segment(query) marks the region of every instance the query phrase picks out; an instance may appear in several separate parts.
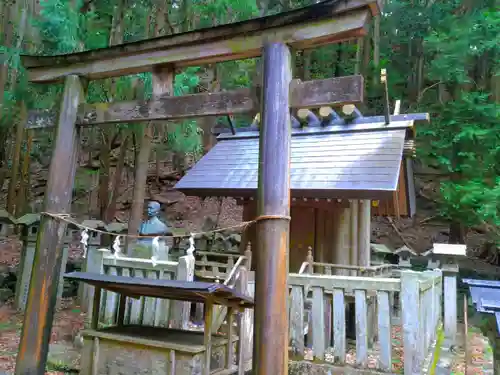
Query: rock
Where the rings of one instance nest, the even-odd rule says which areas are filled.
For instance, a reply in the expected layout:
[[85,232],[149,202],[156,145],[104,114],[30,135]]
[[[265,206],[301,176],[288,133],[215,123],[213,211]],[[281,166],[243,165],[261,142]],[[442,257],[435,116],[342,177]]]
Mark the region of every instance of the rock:
[[7,288],[1,288],[0,291],[0,302],[5,302],[7,301],[14,296],[14,294],[12,290]]

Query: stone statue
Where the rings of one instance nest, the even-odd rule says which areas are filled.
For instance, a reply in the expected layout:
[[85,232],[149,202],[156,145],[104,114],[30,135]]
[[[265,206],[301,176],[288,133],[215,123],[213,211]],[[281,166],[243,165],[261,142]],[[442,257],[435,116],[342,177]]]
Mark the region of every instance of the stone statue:
[[[172,235],[172,232],[168,225],[167,225],[158,218],[160,211],[160,203],[151,200],[148,204],[147,211],[148,219],[142,222],[139,233],[145,236],[165,236]],[[168,249],[164,239],[160,239],[159,243],[160,243],[159,249],[151,255],[154,256],[159,260],[168,260]],[[153,248],[153,237],[147,238],[140,239],[139,244],[143,246],[147,246],[149,248]]]

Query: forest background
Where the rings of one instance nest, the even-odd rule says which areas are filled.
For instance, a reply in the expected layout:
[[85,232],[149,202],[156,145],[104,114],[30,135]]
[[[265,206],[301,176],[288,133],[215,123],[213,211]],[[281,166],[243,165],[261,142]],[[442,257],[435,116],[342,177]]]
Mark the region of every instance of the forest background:
[[[384,113],[383,89],[380,83],[380,68],[388,69],[390,100],[402,99],[401,113],[430,112],[431,124],[417,127],[417,194],[432,204],[432,216],[426,219],[445,221],[450,228],[446,235],[449,243],[464,243],[471,232],[482,236],[481,250],[496,254],[500,253],[500,5],[498,0],[385,0],[383,14],[373,19],[368,36],[358,40],[306,51],[295,51],[295,76],[304,80],[358,74],[364,74],[366,86],[365,103],[360,109],[364,115]],[[19,60],[22,53],[50,55],[87,50],[254,18],[310,5],[310,0],[1,0],[0,6],[0,106],[0,185],[6,210],[15,217],[37,209],[36,202],[43,198],[54,133],[50,130],[24,130],[27,111],[33,109],[57,109],[62,87],[57,85],[31,85]],[[227,119],[205,118],[179,123],[125,124],[83,129],[80,159],[73,200],[83,202],[88,215],[110,222],[117,218],[117,211],[125,207],[118,202],[127,190],[133,190],[133,203],[124,208],[130,209],[129,232],[137,231],[142,215],[142,203],[151,184],[162,184],[161,164],[168,159],[178,173],[183,173],[192,158],[198,159],[214,141],[209,129]],[[175,95],[249,87],[258,75],[259,59],[249,59],[208,66],[193,67],[176,71]],[[151,74],[144,74],[90,82],[87,101],[94,102],[146,99],[151,95]],[[248,126],[253,119],[242,116],[235,119],[237,127]],[[150,165],[155,166],[153,179],[145,179]]]

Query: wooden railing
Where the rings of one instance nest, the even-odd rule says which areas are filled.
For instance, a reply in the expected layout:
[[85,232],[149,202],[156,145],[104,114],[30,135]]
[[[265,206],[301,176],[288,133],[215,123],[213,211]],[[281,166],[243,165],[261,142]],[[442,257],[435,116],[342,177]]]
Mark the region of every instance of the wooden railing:
[[303,274],[307,273],[309,274],[332,275],[337,275],[369,277],[390,277],[393,271],[394,266],[390,264],[386,264],[366,267],[347,265],[313,262],[309,262],[305,261],[301,266],[298,274]]
[[[422,362],[429,351],[430,345],[436,337],[436,332],[441,319],[440,311],[442,291],[442,279],[440,271],[427,271],[422,273],[403,271],[400,279],[380,277],[334,276],[330,275],[290,274],[289,279],[290,296],[289,309],[290,322],[289,327],[290,360],[311,360],[339,365],[351,364],[359,368],[368,369],[368,356],[377,347],[377,369],[384,372],[392,372],[393,343],[391,339],[394,325],[390,312],[392,308],[390,294],[394,292],[400,292],[401,298],[402,314],[404,362],[405,373],[412,374],[420,373]],[[346,306],[351,301],[355,308],[355,348],[355,363],[348,363],[347,358],[348,349],[346,335]],[[376,342],[370,342],[370,330],[374,326],[376,330]],[[311,303],[309,319],[306,301],[310,299]]]
[[[84,268],[88,272],[152,279],[179,280],[192,281],[194,274],[194,256],[181,256],[177,262],[167,261],[155,261],[148,259],[122,257],[116,257],[107,249],[91,249],[88,253]],[[181,328],[186,327],[189,320],[190,303],[176,301],[171,303],[167,300],[145,297],[139,299],[127,298],[125,302],[125,322],[133,324],[140,324],[154,326],[168,326]],[[102,298],[99,321],[105,325],[114,323],[116,318],[120,301],[116,293],[105,291]],[[80,297],[82,308],[86,309],[90,317],[93,297],[93,286],[82,285],[80,292]]]

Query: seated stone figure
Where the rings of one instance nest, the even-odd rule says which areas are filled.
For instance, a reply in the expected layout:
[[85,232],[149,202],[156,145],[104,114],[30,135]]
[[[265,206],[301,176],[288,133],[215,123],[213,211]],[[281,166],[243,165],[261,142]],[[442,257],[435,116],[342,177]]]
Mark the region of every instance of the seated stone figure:
[[[142,222],[139,233],[145,236],[165,236],[172,235],[172,232],[168,225],[161,221],[158,217],[160,210],[160,204],[155,201],[150,201],[148,204],[147,211],[148,219]],[[168,260],[168,250],[165,239],[160,239],[159,241],[160,245],[157,251],[152,250],[153,237],[149,238],[144,238],[137,242],[143,246],[152,249],[151,256],[155,256],[157,260]]]

